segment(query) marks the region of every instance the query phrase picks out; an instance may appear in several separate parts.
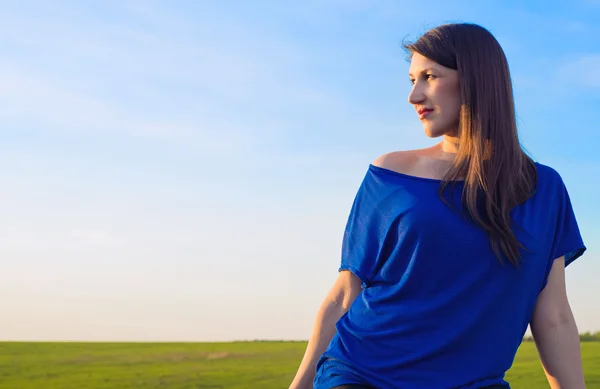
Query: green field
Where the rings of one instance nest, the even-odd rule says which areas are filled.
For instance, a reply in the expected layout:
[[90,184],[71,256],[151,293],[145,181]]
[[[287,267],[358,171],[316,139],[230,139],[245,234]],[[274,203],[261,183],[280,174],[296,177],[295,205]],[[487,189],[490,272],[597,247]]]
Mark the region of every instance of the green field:
[[[287,388],[293,377],[304,352],[305,342],[180,343],[0,343],[0,389],[126,389],[130,388],[149,389],[157,388],[168,389],[278,389]],[[514,366],[507,376],[514,389],[548,388],[533,343],[525,342],[520,349]],[[582,342],[587,389],[600,389],[600,342]]]

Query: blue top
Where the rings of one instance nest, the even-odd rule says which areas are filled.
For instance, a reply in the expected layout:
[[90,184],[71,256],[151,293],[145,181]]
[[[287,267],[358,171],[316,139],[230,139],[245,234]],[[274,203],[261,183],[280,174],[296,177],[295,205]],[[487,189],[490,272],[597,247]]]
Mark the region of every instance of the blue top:
[[565,256],[567,266],[586,250],[579,231],[567,190],[559,174],[550,167],[537,163],[538,183],[535,195],[511,211],[516,238],[527,248],[522,253],[522,263],[519,269],[506,260],[501,264],[492,249],[487,235],[478,227],[460,214],[460,199],[464,183],[457,180],[453,198],[449,185],[446,197],[458,212],[445,205],[438,196],[439,180],[411,176],[370,165],[352,206],[343,240],[340,270],[351,270],[362,282],[362,290],[348,311],[337,323],[337,332],[326,351],[318,361],[313,389],[327,389],[344,384],[366,384],[381,389],[479,388],[486,385],[505,384],[504,375],[510,367],[530,321],[538,295],[545,286],[554,259]]

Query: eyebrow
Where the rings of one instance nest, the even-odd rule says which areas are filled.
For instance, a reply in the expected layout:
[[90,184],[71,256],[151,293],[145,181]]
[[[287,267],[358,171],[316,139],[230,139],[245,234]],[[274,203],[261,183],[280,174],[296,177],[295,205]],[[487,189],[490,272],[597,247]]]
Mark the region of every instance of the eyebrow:
[[[429,71],[437,71],[438,69],[431,67],[424,69],[420,72],[418,73],[422,74]],[[412,77],[413,75],[412,73],[408,73],[410,74],[408,75]]]

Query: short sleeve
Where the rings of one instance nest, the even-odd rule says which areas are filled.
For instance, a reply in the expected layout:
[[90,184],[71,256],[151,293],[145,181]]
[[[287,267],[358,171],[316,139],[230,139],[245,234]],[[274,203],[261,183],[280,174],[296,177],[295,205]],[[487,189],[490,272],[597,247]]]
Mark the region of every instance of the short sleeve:
[[364,288],[369,284],[379,268],[381,252],[387,229],[385,219],[379,207],[380,189],[375,181],[368,174],[363,181],[355,197],[347,222],[343,237],[341,257],[341,263],[339,271],[348,270],[355,274],[362,282]]
[[563,256],[565,257],[565,266],[567,266],[581,256],[586,250],[578,225],[571,201],[566,186],[560,178],[556,196],[549,197],[558,203],[556,206],[556,224],[554,227],[554,235],[542,288],[546,286],[549,274],[553,264],[554,260]]

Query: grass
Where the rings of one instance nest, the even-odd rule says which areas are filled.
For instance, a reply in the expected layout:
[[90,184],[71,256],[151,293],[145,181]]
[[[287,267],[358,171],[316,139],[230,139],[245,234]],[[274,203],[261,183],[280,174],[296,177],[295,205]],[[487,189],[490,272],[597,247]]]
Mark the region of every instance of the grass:
[[[306,347],[305,342],[244,342],[222,343],[9,343],[0,343],[0,389],[155,389],[246,389],[250,388],[273,389],[287,388],[293,377]],[[514,365],[507,376],[514,389],[548,388],[533,342],[524,342],[520,348]],[[600,389],[600,342],[582,342],[582,348],[587,389]]]

